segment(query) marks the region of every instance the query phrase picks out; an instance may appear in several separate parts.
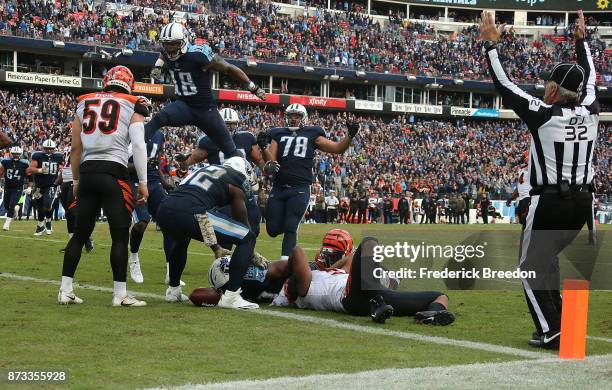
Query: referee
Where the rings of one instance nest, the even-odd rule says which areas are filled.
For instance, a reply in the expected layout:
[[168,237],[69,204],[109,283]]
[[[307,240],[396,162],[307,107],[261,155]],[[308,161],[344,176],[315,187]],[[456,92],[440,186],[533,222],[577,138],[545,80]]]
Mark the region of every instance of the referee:
[[530,342],[531,346],[549,349],[559,349],[561,310],[560,281],[558,262],[558,254],[573,241],[592,214],[593,190],[592,182],[594,174],[592,164],[599,121],[599,105],[595,91],[596,73],[586,37],[585,20],[581,10],[575,33],[577,64],[566,63],[558,64],[548,76],[543,101],[526,93],[514,84],[503,69],[496,47],[504,28],[496,26],[492,14],[484,10],[481,18],[480,27],[481,39],[486,41],[486,55],[494,84],[505,105],[511,108],[527,125],[531,134],[529,173],[531,187],[531,202],[522,239],[519,266],[522,271],[536,271],[536,278],[522,280],[527,301],[536,329]]

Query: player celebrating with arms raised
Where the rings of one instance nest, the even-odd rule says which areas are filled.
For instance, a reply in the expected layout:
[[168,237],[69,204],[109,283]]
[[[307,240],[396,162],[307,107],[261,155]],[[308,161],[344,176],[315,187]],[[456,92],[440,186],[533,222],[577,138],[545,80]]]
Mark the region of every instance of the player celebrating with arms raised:
[[181,23],[169,23],[162,28],[159,39],[162,47],[161,55],[151,73],[152,79],[160,79],[165,68],[169,73],[175,86],[177,100],[165,106],[163,110],[154,116],[150,122],[145,126],[145,136],[147,140],[160,128],[166,126],[180,126],[193,125],[205,132],[224,154],[227,158],[238,155],[235,146],[219,112],[211,89],[212,71],[216,71],[226,74],[240,82],[251,92],[261,99],[265,101],[265,94],[264,90],[251,81],[249,77],[239,68],[228,63],[220,57],[214,54],[208,45],[190,45],[189,40],[189,33]]
[[[281,259],[286,260],[296,245],[298,227],[308,205],[310,197],[310,187],[313,181],[312,165],[316,148],[326,153],[342,154],[349,148],[351,141],[358,132],[360,126],[356,123],[348,123],[348,135],[339,142],[335,142],[326,138],[324,130],[319,126],[307,126],[308,116],[305,107],[300,104],[291,104],[285,111],[287,127],[269,129],[267,133],[263,132],[258,135],[258,144],[264,152],[264,157],[267,162],[264,168],[266,174],[276,174],[273,187],[267,205],[266,226],[268,234],[273,237],[284,234],[282,245]],[[266,148],[268,139],[272,139],[270,145]]]

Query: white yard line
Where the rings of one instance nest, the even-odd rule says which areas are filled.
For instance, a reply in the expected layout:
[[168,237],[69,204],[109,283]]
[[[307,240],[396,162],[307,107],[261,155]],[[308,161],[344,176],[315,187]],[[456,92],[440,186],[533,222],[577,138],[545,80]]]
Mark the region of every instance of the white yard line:
[[[31,237],[14,236],[6,235],[0,235],[0,238],[11,238],[20,240],[24,239],[25,240],[41,241],[46,242],[51,242],[65,244],[69,241],[67,237],[66,240],[61,240],[45,238]],[[213,255],[212,251],[206,253],[191,251],[189,251],[190,256],[191,255],[211,256]],[[145,250],[159,252],[164,252],[164,250],[162,249],[148,248],[141,246],[140,249]],[[95,246],[107,248],[111,248],[111,245],[105,244],[96,243],[94,242]]]
[[[21,239],[37,241],[50,242],[66,244],[68,242],[68,238],[66,236],[66,240],[61,240],[46,238],[33,237],[13,236],[4,234],[0,234],[0,238],[11,238],[21,240]],[[212,251],[206,253],[194,251],[189,250],[189,254],[194,255],[207,256],[211,256],[213,255]],[[159,252],[164,252],[164,249],[147,248],[142,246],[139,249],[144,250]],[[110,248],[112,245],[95,243],[95,245],[101,247]],[[258,239],[259,242],[272,242],[274,241],[263,239]],[[318,250],[319,248],[302,247],[307,250]]]
[[[477,350],[510,355],[524,358],[535,359],[550,358],[551,354],[486,343],[432,336],[409,332],[396,331],[378,327],[366,326],[342,322],[340,321],[305,315],[285,311],[264,309],[249,311],[249,313],[287,319],[295,321],[305,322],[327,327],[353,331],[363,333],[411,340],[419,342],[427,342],[436,344]],[[44,279],[7,273],[0,273],[0,277],[9,279],[59,285],[59,280]],[[104,292],[112,293],[112,289],[93,285],[75,283],[75,288],[81,288]],[[163,300],[166,298],[162,295],[148,293],[134,292],[139,297]]]
[[566,389],[589,388],[610,388],[612,384],[612,355],[588,357],[583,361],[574,361],[554,359],[526,360],[498,363],[486,363],[436,367],[411,368],[401,369],[396,368],[350,373],[327,374],[298,377],[282,377],[263,380],[249,380],[203,384],[191,384],[175,387],[159,387],[158,389],[188,390],[193,389],[201,390],[208,389],[247,389],[284,390],[289,388],[310,389],[399,389],[407,388],[414,389],[446,389],[515,388],[541,389],[546,388]]
[[601,341],[605,342],[612,343],[612,338],[607,338],[595,336],[587,336],[587,338],[592,340]]

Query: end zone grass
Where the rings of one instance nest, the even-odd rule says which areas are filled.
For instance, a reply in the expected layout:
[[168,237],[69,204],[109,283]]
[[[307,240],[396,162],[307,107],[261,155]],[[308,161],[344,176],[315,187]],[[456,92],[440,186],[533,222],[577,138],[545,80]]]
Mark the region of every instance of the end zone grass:
[[[495,363],[517,360],[517,356],[328,327],[324,325],[240,312],[168,304],[158,299],[146,299],[149,307],[126,309],[110,307],[111,293],[85,289],[76,291],[86,302],[80,306],[63,307],[56,304],[57,285],[14,280],[0,276],[4,303],[0,308],[1,368],[32,369],[64,368],[70,370],[70,384],[61,388],[132,388],[337,373],[347,373],[379,369],[442,366],[475,363]],[[525,345],[533,327],[521,292],[515,291],[450,291],[451,308],[457,315],[457,321],[449,327],[436,328],[417,325],[408,318],[393,318],[383,326],[377,326],[368,319],[332,313],[322,313],[287,309],[282,311],[359,325],[459,340],[469,340],[534,351]],[[32,237],[34,222],[13,222],[11,232],[0,232],[0,272],[51,280],[60,280],[62,254],[58,252],[66,243],[65,222],[55,223],[53,236]],[[75,280],[80,283],[110,288],[113,283],[108,258],[110,239],[106,224],[98,224],[95,233],[96,248],[93,254],[83,254]],[[140,254],[145,281],[141,286],[128,281],[128,289],[163,295],[165,266],[160,233],[150,226],[144,238]],[[612,339],[612,292],[593,291],[591,295],[588,335]],[[194,241],[184,277],[187,293],[194,288],[207,285],[205,274],[213,255],[201,244]],[[311,255],[330,225],[304,225],[300,232],[300,242]],[[486,226],[464,226],[393,227],[409,233],[417,230],[435,235],[444,229],[519,229],[515,226]],[[280,240],[270,239],[263,232],[257,249],[271,258],[279,256]],[[612,354],[612,343],[600,340],[589,340],[587,355]],[[364,227],[342,225],[353,233],[357,242]],[[367,226],[368,232],[385,227]]]

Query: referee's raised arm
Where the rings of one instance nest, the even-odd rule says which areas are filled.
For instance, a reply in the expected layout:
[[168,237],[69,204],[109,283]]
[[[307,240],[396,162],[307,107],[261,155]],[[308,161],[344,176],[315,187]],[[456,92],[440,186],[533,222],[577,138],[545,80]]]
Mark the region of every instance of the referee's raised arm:
[[550,119],[550,110],[551,106],[546,104],[542,101],[526,92],[519,87],[513,82],[505,71],[501,63],[497,49],[497,44],[505,28],[505,24],[500,26],[496,26],[493,16],[490,12],[484,11],[481,16],[480,25],[480,39],[485,41],[486,55],[490,73],[497,91],[501,95],[504,104],[514,111],[527,125],[531,131],[534,131]]
[[585,81],[582,87],[580,98],[580,104],[587,107],[588,110],[593,114],[598,114],[600,110],[599,103],[596,94],[596,71],[590,49],[588,44],[586,41],[586,29],[583,11],[578,11],[578,17],[577,26],[574,35],[576,47],[576,55],[577,63],[584,69],[584,79]]

